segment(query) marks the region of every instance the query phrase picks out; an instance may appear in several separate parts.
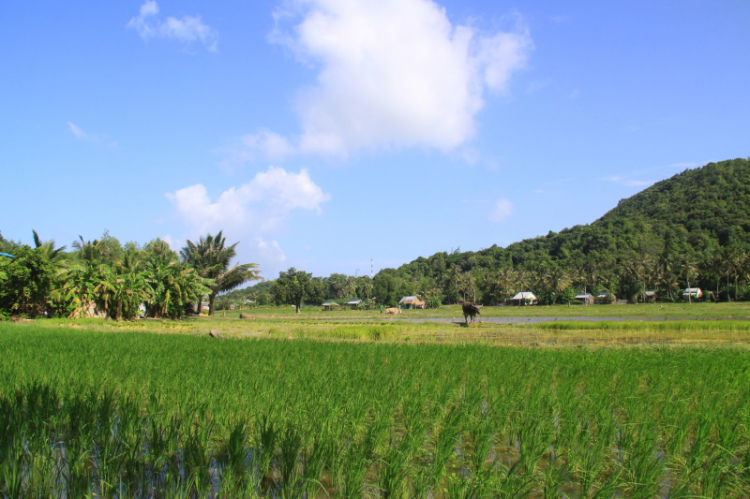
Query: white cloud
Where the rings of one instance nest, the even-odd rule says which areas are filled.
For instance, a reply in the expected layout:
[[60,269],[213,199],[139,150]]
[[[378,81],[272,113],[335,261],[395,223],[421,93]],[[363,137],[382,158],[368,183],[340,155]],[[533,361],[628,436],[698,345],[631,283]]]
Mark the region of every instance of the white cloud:
[[167,17],[165,21],[158,18],[159,8],[155,0],[147,0],[140,8],[139,15],[128,22],[127,28],[135,29],[144,40],[151,38],[164,38],[176,40],[188,44],[198,41],[211,51],[215,51],[218,43],[218,35],[212,28],[202,22],[200,16],[185,16],[181,18]]
[[165,195],[172,202],[178,217],[188,229],[191,236],[202,235],[208,232],[223,230],[230,230],[236,234],[248,235],[274,232],[289,216],[294,209],[301,209],[318,213],[322,212],[320,205],[331,198],[310,179],[307,170],[303,169],[297,174],[288,172],[281,168],[271,167],[265,172],[259,173],[249,182],[237,188],[233,187],[220,194],[213,202],[202,183],[190,186]]
[[496,223],[500,223],[504,221],[512,215],[514,211],[514,205],[510,200],[506,199],[498,199],[495,203],[494,209],[489,216],[490,221]]
[[[519,22],[513,31],[484,34],[474,27],[452,24],[444,9],[430,0],[298,0],[288,2],[276,13],[277,27],[270,39],[288,47],[304,62],[317,70],[317,80],[314,85],[299,92],[296,102],[296,111],[300,119],[301,133],[296,137],[283,141],[285,153],[317,154],[345,156],[353,150],[409,146],[424,146],[446,151],[453,150],[469,141],[475,133],[475,116],[482,109],[485,90],[500,92],[507,90],[511,75],[524,66],[533,45],[528,32]],[[245,146],[250,150],[266,147],[266,143],[249,141]]]
[[248,134],[234,141],[229,146],[218,149],[218,153],[224,154],[225,158],[220,165],[224,170],[231,172],[235,171],[244,164],[255,159],[262,159],[272,161],[282,161],[294,153],[294,146],[284,137],[268,130],[262,130],[256,134]]
[[118,149],[118,142],[112,140],[105,135],[93,134],[85,131],[75,124],[69,121],[66,124],[68,128],[75,138],[79,140],[105,145],[111,149]]
[[69,121],[66,123],[69,129],[77,139],[82,140],[96,140],[93,136],[85,132],[80,128],[73,123]]
[[278,242],[276,240],[268,241],[262,238],[258,237],[253,242],[255,246],[254,249],[260,260],[267,262],[272,265],[282,266],[286,260],[286,257]]
[[288,172],[282,168],[270,167],[267,171],[258,173],[247,184],[227,189],[212,200],[205,186],[199,183],[165,195],[171,201],[177,217],[186,229],[186,233],[180,238],[164,237],[177,252],[187,240],[196,241],[199,237],[223,231],[228,243],[241,242],[238,248],[238,262],[256,262],[265,277],[271,278],[282,269],[287,259],[281,246],[274,237],[297,209],[320,214],[322,204],[331,198],[311,180],[307,171],[303,169],[298,173]]

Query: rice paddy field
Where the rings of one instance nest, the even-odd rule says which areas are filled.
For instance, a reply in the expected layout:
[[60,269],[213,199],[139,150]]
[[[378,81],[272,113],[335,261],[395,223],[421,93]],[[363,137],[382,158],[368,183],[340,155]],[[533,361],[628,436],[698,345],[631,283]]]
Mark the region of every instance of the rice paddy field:
[[[241,320],[236,316],[178,322],[38,321],[18,324],[0,323],[0,498],[156,497],[393,498],[559,498],[627,497],[631,498],[750,497],[750,328],[740,304],[728,312],[689,318],[667,315],[662,320],[554,321],[531,324],[460,324],[371,318],[290,316],[285,312]],[[209,329],[223,338],[208,337]]]

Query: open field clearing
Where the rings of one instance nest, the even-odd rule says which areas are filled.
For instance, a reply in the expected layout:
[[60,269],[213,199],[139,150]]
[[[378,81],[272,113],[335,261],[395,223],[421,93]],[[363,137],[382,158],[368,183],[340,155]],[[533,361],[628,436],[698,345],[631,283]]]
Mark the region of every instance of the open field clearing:
[[[261,340],[228,332],[229,326],[252,322],[226,319],[173,324],[150,321],[140,327],[186,334],[146,334],[126,331],[127,324],[89,322],[92,328],[108,328],[109,332],[36,323],[0,324],[0,493],[4,497],[434,497],[748,497],[750,482],[750,351],[742,346],[595,348],[494,348],[468,336],[489,327],[485,324],[467,327],[446,323],[321,324],[320,336],[337,340],[343,329],[383,332],[367,341],[309,341],[320,321],[260,320],[261,328],[277,328]],[[518,336],[589,335],[727,334],[748,335],[741,321],[679,321],[661,332],[651,324],[631,321],[594,325],[579,322],[515,327]],[[449,344],[431,344],[429,329],[468,335]],[[226,325],[225,340],[208,338],[205,328]],[[287,327],[299,331],[286,340]]]
[[[727,318],[750,319],[750,302],[722,302],[716,303],[700,302],[698,303],[659,303],[637,304],[595,305],[584,306],[580,304],[545,306],[496,306],[486,305],[481,308],[481,317],[535,317],[539,316],[578,317],[640,317],[703,318]],[[314,319],[368,318],[379,318],[383,316],[379,310],[350,310],[322,311],[320,306],[303,306],[301,316]],[[444,305],[436,309],[425,309],[402,310],[397,318],[452,318],[463,320],[461,305]],[[281,307],[261,307],[242,311],[258,318],[295,317],[294,307],[283,306]],[[216,311],[216,316],[236,317],[240,311]]]
[[[238,311],[219,312],[214,316],[180,320],[105,321],[101,319],[60,319],[36,321],[34,327],[59,327],[108,331],[135,331],[205,335],[212,330],[226,337],[245,338],[265,338],[411,342],[476,342],[502,346],[555,346],[559,347],[587,345],[678,345],[682,344],[719,345],[742,345],[750,343],[750,303],[698,303],[692,304],[586,306],[484,307],[476,323],[466,326],[459,307],[442,307],[436,310],[405,310],[393,317],[376,311],[351,311],[321,312],[319,308],[308,307],[298,316],[290,306]],[[250,319],[239,319],[241,313],[249,315]]]

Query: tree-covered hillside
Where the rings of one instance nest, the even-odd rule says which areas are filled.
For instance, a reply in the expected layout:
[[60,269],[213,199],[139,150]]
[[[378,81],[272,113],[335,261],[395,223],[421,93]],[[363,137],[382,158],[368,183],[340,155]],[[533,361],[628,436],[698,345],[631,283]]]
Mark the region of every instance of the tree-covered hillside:
[[748,255],[750,251],[750,162],[744,158],[708,164],[701,168],[689,170],[654,185],[630,198],[621,201],[618,206],[590,225],[578,226],[513,244],[504,249],[496,246],[476,252],[438,253],[427,258],[420,258],[397,269],[382,271],[375,279],[377,288],[378,281],[398,281],[402,289],[422,293],[439,293],[443,301],[452,302],[465,297],[486,303],[501,302],[520,290],[533,290],[544,303],[567,302],[574,293],[610,291],[622,298],[633,300],[642,299],[646,291],[656,291],[661,300],[679,300],[679,290],[690,284],[713,292],[717,299],[750,299]]

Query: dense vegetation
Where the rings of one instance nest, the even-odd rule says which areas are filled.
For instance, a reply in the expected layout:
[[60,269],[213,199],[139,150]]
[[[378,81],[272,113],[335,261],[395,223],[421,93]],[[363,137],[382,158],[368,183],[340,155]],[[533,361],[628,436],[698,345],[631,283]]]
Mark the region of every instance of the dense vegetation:
[[42,241],[34,230],[34,247],[6,240],[0,235],[0,291],[0,318],[11,315],[32,317],[53,316],[77,317],[99,315],[118,320],[135,318],[141,316],[178,318],[199,309],[204,296],[208,296],[210,313],[217,295],[258,277],[255,263],[229,266],[236,253],[234,244],[227,247],[220,231],[215,237],[210,235],[195,244],[190,241],[181,252],[181,259],[164,241],[157,239],[140,248],[136,243],[123,244],[107,233],[99,240],[87,241],[81,238],[73,244],[74,251],[65,252],[65,247],[56,247],[54,241]]
[[476,497],[745,497],[750,487],[750,432],[744,423],[750,415],[750,355],[745,348],[701,349],[500,349],[476,345],[420,345],[264,340],[214,340],[205,336],[108,333],[0,324],[0,497],[190,497],[373,497]]
[[[681,300],[681,289],[700,286],[713,300],[750,300],[750,160],[736,159],[689,170],[656,184],[636,195],[620,202],[618,206],[590,225],[579,226],[512,244],[506,248],[494,246],[480,251],[441,253],[419,258],[396,269],[383,269],[371,280],[367,277],[354,278],[336,274],[320,280],[322,296],[327,299],[364,298],[377,297],[378,302],[393,305],[403,296],[420,294],[429,304],[454,303],[464,299],[491,304],[503,302],[519,291],[533,291],[544,304],[570,302],[575,294],[585,291],[596,294],[607,291],[630,301],[643,301],[647,291],[655,291],[660,301]],[[264,297],[260,288],[255,296]]]
[[567,302],[573,293],[609,291],[632,301],[643,299],[645,290],[656,290],[660,300],[680,300],[678,291],[690,285],[713,291],[715,298],[725,300],[750,299],[750,161],[742,159],[707,164],[699,169],[689,170],[656,184],[636,195],[620,202],[618,206],[590,225],[579,226],[513,244],[505,248],[493,247],[476,252],[439,253],[427,258],[420,258],[388,273],[391,278],[413,283],[426,290],[437,290],[449,301],[455,301],[465,295],[490,303],[502,302],[517,291],[533,290],[544,303]]

